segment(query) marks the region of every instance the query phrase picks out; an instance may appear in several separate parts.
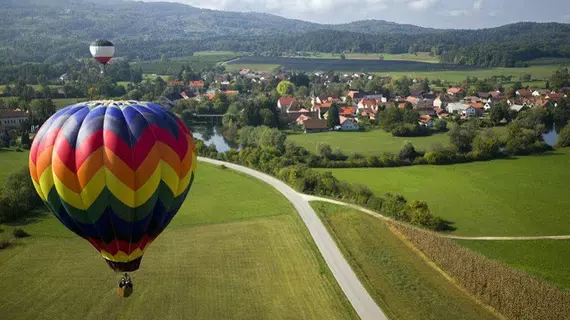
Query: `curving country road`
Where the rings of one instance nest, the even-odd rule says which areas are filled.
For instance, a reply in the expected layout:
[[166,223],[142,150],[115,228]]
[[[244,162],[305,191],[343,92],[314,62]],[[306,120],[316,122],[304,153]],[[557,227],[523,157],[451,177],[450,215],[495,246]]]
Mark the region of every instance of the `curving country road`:
[[223,165],[231,169],[242,172],[263,181],[276,189],[288,199],[293,205],[307,227],[311,235],[333,275],[347,298],[361,319],[387,320],[388,319],[366,290],[355,274],[321,221],[305,197],[281,181],[268,175],[249,168],[231,163],[201,157],[197,157],[199,161],[219,165]]

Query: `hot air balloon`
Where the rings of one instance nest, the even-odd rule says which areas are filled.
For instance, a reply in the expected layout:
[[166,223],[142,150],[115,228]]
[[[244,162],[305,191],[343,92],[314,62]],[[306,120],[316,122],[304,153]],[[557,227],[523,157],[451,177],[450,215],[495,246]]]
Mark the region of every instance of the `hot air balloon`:
[[102,65],[101,69],[101,73],[104,73],[105,65],[111,60],[115,53],[115,47],[110,41],[101,39],[93,42],[90,46],[90,51],[94,59]]
[[174,217],[184,201],[193,183],[197,162],[197,154],[192,134],[179,118],[158,104],[133,101],[91,101],[71,105],[58,111],[43,124],[33,141],[29,159],[30,173],[36,190],[49,209],[67,228],[86,240],[97,249],[110,267],[117,272],[131,272],[139,269],[144,252],[166,227]]
[[90,46],[90,51],[94,59],[100,63],[105,65],[111,60],[115,53],[115,47],[110,41],[101,39],[93,42]]

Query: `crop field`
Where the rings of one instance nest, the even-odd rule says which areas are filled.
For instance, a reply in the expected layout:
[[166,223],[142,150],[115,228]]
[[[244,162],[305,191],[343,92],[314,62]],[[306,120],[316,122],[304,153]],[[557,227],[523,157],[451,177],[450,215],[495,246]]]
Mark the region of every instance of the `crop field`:
[[264,64],[279,65],[287,70],[310,71],[327,71],[331,70],[338,71],[375,72],[413,71],[425,71],[454,70],[467,69],[463,66],[421,62],[416,61],[376,60],[349,59],[345,60],[335,59],[307,58],[266,57],[253,56],[246,56],[226,64],[229,66],[233,64],[245,65]]
[[489,312],[456,287],[442,275],[433,269],[389,230],[383,221],[349,208],[320,202],[312,202],[312,205],[362,282],[375,300],[387,314],[390,319],[497,319],[494,315]]
[[568,210],[570,203],[568,192],[570,149],[566,148],[542,155],[521,157],[517,159],[500,160],[443,166],[419,166],[392,168],[328,169],[318,169],[324,171],[330,171],[339,179],[368,186],[379,195],[389,192],[402,194],[409,200],[426,200],[433,213],[455,224],[455,234],[469,236],[529,236],[562,235],[570,234]]
[[140,270],[133,273],[134,294],[127,299],[116,296],[117,277],[89,244],[68,231],[52,216],[44,213],[26,221],[0,226],[4,231],[0,236],[8,236],[14,227],[21,227],[32,235],[28,238],[16,240],[12,246],[0,251],[0,283],[9,290],[0,290],[0,313],[4,319],[225,319],[357,319],[356,315],[330,273],[306,229],[292,207],[283,197],[261,182],[234,172],[200,163],[194,186],[188,198],[170,226],[146,251]]
[[[346,59],[365,60],[380,60],[380,57],[383,57],[383,60],[390,61],[392,60],[397,61],[415,61],[431,63],[439,63],[439,57],[430,56],[428,52],[419,52],[416,54],[398,54],[376,53],[344,53]],[[299,56],[293,58],[309,58],[332,59],[340,59],[341,54],[326,53],[318,52],[306,52],[307,56]]]
[[171,74],[179,72],[183,65],[188,65],[195,70],[200,70],[212,67],[218,63],[223,61],[230,60],[237,57],[234,53],[222,52],[218,54],[215,52],[207,52],[203,54],[196,54],[192,56],[177,58],[173,58],[167,61],[159,61],[161,60],[132,63],[133,67],[138,67],[142,68],[143,72],[147,74]]
[[297,145],[305,148],[311,152],[316,153],[318,143],[329,144],[333,150],[339,149],[346,155],[357,153],[367,156],[375,155],[380,156],[385,152],[394,153],[398,153],[408,141],[412,143],[417,150],[429,150],[434,144],[439,143],[445,146],[449,144],[449,136],[444,133],[438,133],[425,137],[395,137],[390,133],[380,130],[372,130],[363,132],[329,132],[305,134],[306,133],[297,133],[291,134],[286,138]]
[[456,242],[482,254],[491,259],[498,260],[514,268],[525,272],[535,277],[546,281],[570,292],[570,258],[570,240],[553,240],[519,241],[482,241],[456,240]]

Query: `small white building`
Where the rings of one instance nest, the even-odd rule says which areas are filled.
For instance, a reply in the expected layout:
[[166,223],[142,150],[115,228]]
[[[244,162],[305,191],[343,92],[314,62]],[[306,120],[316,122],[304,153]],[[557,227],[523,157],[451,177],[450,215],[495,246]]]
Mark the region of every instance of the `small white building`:
[[340,130],[343,131],[355,131],[359,130],[359,127],[357,123],[353,120],[349,118],[344,117],[340,117],[341,127],[340,125]]

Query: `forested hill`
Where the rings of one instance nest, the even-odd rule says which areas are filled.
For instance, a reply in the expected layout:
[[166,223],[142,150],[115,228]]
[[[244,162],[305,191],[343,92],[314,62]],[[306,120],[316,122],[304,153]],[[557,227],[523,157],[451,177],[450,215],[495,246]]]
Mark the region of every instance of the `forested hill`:
[[0,11],[0,64],[18,64],[24,62],[53,62],[84,57],[88,54],[86,47],[94,38],[108,38],[119,46],[119,54],[130,59],[156,59],[162,54],[172,57],[187,55],[190,51],[207,50],[231,50],[273,54],[279,54],[286,51],[311,51],[340,52],[344,51],[397,53],[419,51],[431,51],[442,57],[443,62],[487,66],[515,66],[519,61],[542,57],[570,57],[570,25],[555,23],[519,23],[490,29],[474,30],[440,30],[376,20],[368,20],[336,25],[327,25],[289,19],[269,14],[230,12],[201,9],[177,3],[150,3],[114,0],[5,0]]

